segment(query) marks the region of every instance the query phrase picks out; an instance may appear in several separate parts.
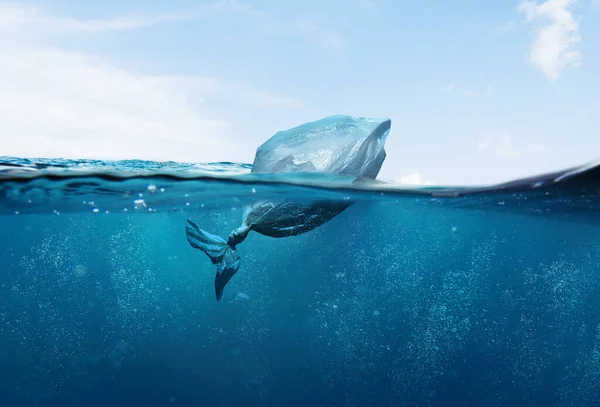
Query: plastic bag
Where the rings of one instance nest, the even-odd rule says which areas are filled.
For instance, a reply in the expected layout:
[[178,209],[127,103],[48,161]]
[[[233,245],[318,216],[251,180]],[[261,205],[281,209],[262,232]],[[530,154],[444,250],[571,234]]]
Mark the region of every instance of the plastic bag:
[[[341,115],[336,115],[312,122],[284,131],[278,132],[257,149],[251,173],[271,173],[314,172],[336,174],[374,180],[377,176],[386,157],[384,144],[391,127],[391,121],[387,119],[360,118]],[[227,242],[223,239],[202,230],[192,220],[187,220],[186,231],[187,239],[191,246],[204,252],[218,268],[215,280],[215,291],[217,302],[221,299],[224,287],[238,270],[240,265],[240,258],[236,248],[247,236],[251,230],[272,237],[286,237],[308,232],[325,223],[346,209],[352,203],[330,201],[296,202],[291,201],[275,202],[266,201],[255,204],[245,211],[241,226],[230,233]]]

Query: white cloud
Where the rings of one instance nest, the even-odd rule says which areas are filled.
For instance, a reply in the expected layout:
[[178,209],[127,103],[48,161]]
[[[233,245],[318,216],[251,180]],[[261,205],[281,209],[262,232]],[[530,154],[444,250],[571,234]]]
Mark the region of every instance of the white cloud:
[[216,78],[159,76],[123,70],[110,61],[93,55],[64,50],[60,46],[60,36],[46,36],[48,32],[56,33],[78,31],[93,32],[116,31],[165,22],[167,17],[89,21],[45,14],[38,9],[3,4],[0,14],[0,94],[0,154],[28,157],[102,158],[108,159],[131,158],[190,161],[247,160],[256,146],[246,145],[244,115],[217,106],[241,105],[240,112],[252,108],[297,108],[303,106],[292,98],[278,96],[244,83],[231,82]]
[[547,0],[539,4],[534,1],[525,1],[519,4],[518,11],[524,14],[527,21],[535,26],[536,34],[530,49],[529,58],[530,62],[537,66],[549,79],[553,81],[559,78],[563,70],[567,67],[579,67],[582,59],[581,53],[577,48],[581,41],[577,24],[571,10],[572,6],[576,4],[576,0]]
[[54,32],[60,34],[64,34],[70,32],[91,32],[116,31],[127,30],[193,18],[195,14],[189,11],[185,12],[168,13],[156,16],[133,16],[111,19],[79,20],[71,17],[59,16],[43,12],[40,8],[32,6],[21,6],[11,3],[0,4],[0,29],[5,29],[9,28],[13,29],[26,30],[32,29],[38,32],[43,31],[47,34],[49,32]]
[[410,174],[396,178],[395,182],[400,184],[407,185],[435,185],[435,183],[431,181],[424,179],[420,173],[416,172],[409,173]]
[[90,56],[57,50],[8,50],[3,46],[0,64],[0,118],[0,135],[3,155],[29,156],[100,157],[122,158],[135,156],[139,150],[147,157],[167,159],[168,145],[182,143],[199,148],[230,148],[222,138],[229,123],[205,119],[196,108],[187,104],[184,99],[191,96],[184,88],[158,77],[130,73],[108,65],[103,61]]

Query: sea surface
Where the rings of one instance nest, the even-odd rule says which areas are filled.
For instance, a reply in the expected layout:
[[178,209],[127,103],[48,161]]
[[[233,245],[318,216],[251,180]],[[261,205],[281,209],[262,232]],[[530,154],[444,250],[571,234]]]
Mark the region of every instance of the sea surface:
[[[499,185],[476,187],[412,187],[316,174],[251,174],[249,165],[230,163],[190,164],[137,161],[43,160],[0,157],[0,406],[212,406],[579,406],[600,406],[600,165],[596,163]],[[216,302],[213,283],[216,268],[204,254],[188,245],[184,228],[187,219],[224,238],[241,223],[244,208],[259,200],[348,201],[353,205],[319,228],[296,237],[272,238],[253,232],[238,247],[242,265]]]

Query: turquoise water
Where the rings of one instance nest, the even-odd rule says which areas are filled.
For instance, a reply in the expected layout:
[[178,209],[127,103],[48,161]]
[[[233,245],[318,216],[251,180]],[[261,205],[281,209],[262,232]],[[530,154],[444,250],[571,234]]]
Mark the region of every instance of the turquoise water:
[[[0,361],[3,405],[36,406],[171,406],[278,406],[415,406],[597,406],[600,402],[599,208],[600,168],[595,164],[514,182],[483,187],[409,187],[312,174],[250,174],[250,165],[230,163],[199,164],[49,160],[30,160],[2,157],[0,161]],[[214,295],[215,265],[186,241],[185,222],[189,218],[209,232],[225,237],[240,224],[245,207],[260,200],[325,201],[352,203],[350,207],[320,227],[302,235],[277,239],[253,233],[238,247],[242,263],[218,303]]]

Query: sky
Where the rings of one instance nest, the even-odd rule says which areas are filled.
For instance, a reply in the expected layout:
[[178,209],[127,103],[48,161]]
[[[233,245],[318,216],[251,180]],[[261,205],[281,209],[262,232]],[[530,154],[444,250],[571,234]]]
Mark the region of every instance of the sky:
[[393,126],[386,142],[387,157],[379,179],[411,184],[468,185],[500,182],[600,160],[600,0],[492,1],[470,0],[297,0],[140,0],[95,2],[72,0],[0,2],[0,156],[168,160],[190,162],[252,162],[256,148],[278,131],[334,114],[390,118]]

